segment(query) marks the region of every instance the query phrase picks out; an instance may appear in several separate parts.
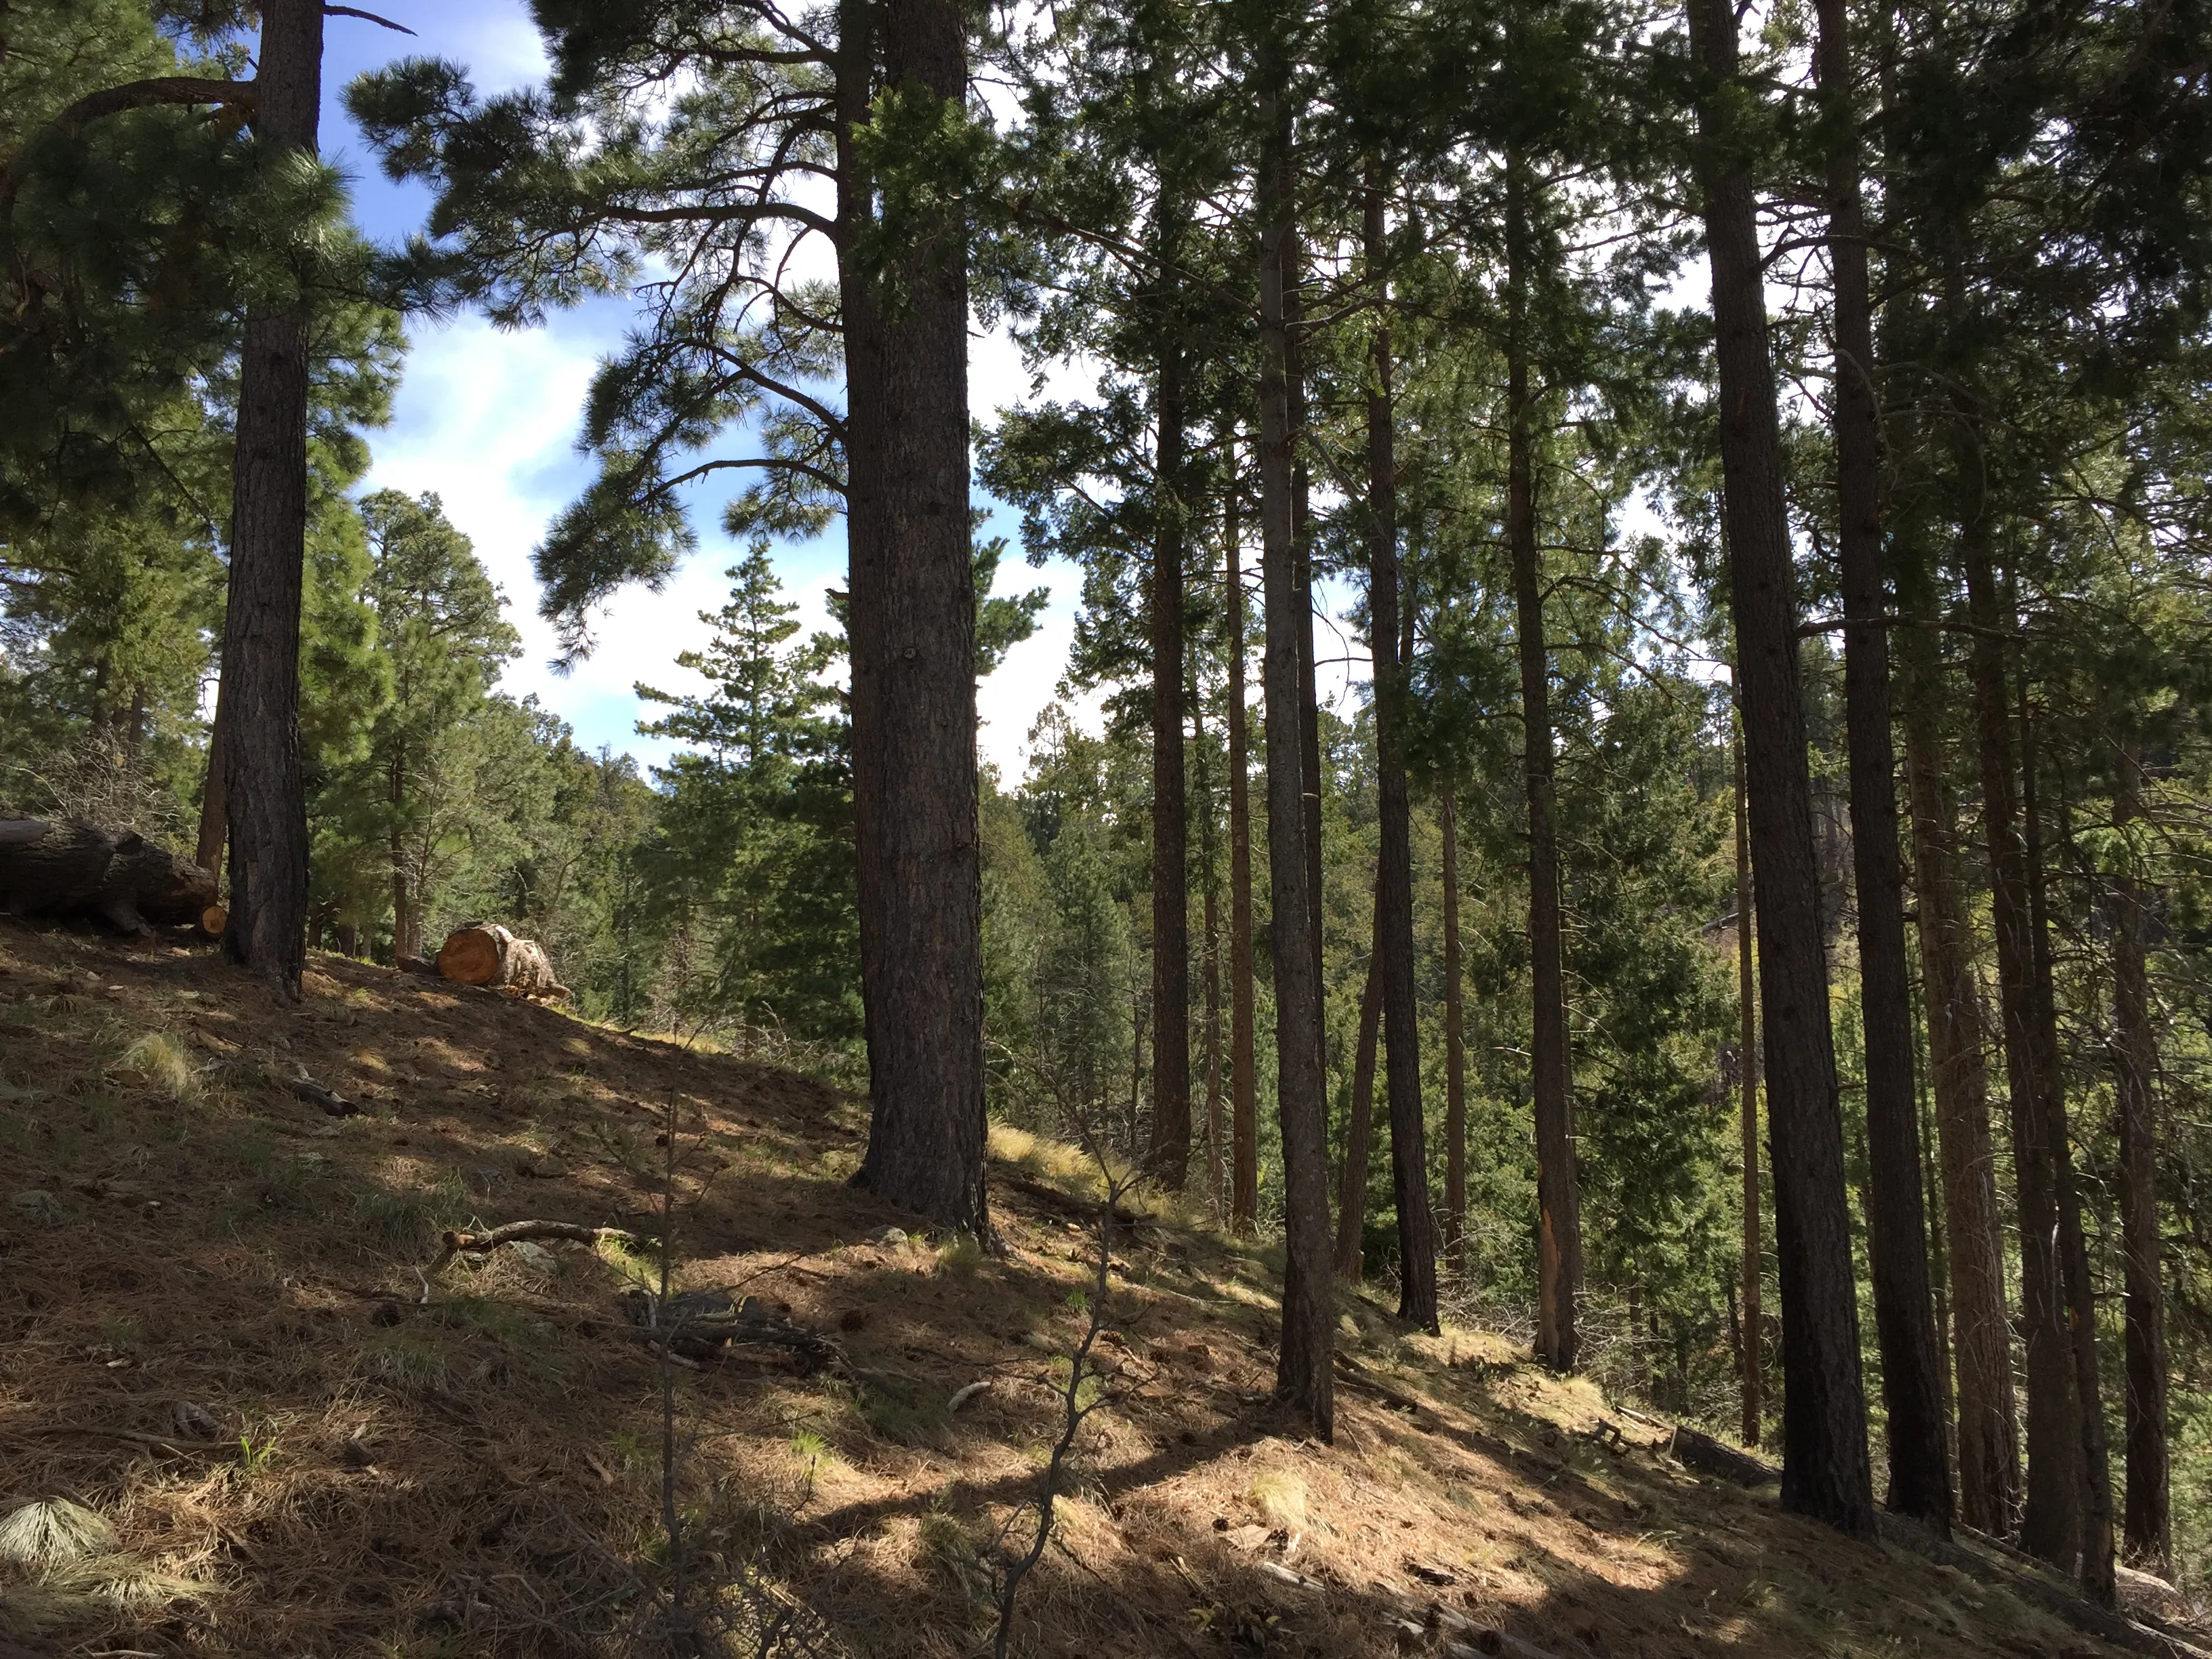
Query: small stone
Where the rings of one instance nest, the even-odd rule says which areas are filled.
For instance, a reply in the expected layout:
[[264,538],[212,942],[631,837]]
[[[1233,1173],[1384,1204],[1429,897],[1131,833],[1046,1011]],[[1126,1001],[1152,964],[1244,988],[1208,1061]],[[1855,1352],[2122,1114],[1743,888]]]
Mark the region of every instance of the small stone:
[[12,1194],[9,1201],[11,1208],[20,1216],[34,1224],[56,1224],[65,1218],[66,1211],[60,1199],[53,1194],[40,1189],[29,1189]]
[[908,1242],[908,1234],[902,1228],[894,1225],[882,1228],[866,1235],[866,1243],[884,1247],[902,1247]]
[[557,1258],[543,1246],[529,1241],[522,1241],[511,1246],[514,1255],[531,1268],[542,1275],[550,1276],[556,1272],[559,1265]]
[[191,1401],[177,1401],[171,1403],[168,1413],[170,1425],[180,1438],[201,1440],[217,1440],[224,1437],[220,1422],[206,1408]]

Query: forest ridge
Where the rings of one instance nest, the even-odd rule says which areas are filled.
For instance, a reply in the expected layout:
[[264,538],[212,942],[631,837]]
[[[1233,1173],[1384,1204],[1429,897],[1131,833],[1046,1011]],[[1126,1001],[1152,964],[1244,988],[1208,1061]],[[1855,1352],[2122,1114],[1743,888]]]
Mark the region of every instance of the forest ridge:
[[[794,13],[764,0],[539,0],[546,81],[485,95],[462,63],[405,55],[343,89],[384,169],[433,203],[404,245],[365,239],[319,148],[325,29],[399,24],[318,0],[27,0],[0,32],[0,882],[62,820],[164,847],[222,887],[202,926],[282,1009],[305,995],[309,950],[419,968],[460,924],[498,921],[544,943],[581,1018],[793,1066],[866,1096],[854,1188],[973,1252],[1005,1251],[988,1148],[1010,1130],[1082,1145],[1104,1182],[1096,1295],[1108,1300],[1115,1211],[1142,1193],[1272,1251],[1271,1405],[1322,1443],[1337,1431],[1342,1286],[1384,1285],[1407,1333],[1488,1325],[1536,1360],[1779,1454],[1782,1508],[1870,1544],[1880,1506],[1930,1535],[2002,1540],[2111,1609],[2127,1568],[2202,1595],[2212,1531],[2212,1241],[2204,1232],[2205,434],[2212,22],[2186,8],[1860,5],[1650,11],[1607,0],[1089,2],[1047,12],[855,0]],[[538,607],[573,663],[613,594],[668,581],[710,507],[741,550],[705,647],[638,671],[673,758],[647,773],[497,688],[519,646],[503,599],[439,500],[362,487],[417,319],[476,312],[511,330],[606,295],[635,307],[582,410],[591,479],[535,550]],[[977,534],[987,496],[1019,512],[1024,554],[1083,570],[1074,648],[1018,781],[977,764],[975,688],[1036,625],[1045,592],[996,593],[1010,545]],[[1065,1440],[1043,1462],[1030,1550],[985,1551],[1003,1653],[1091,1412],[1096,1312],[1067,1361]],[[1009,329],[1033,370],[1094,369],[1082,398],[970,409],[969,330]],[[1322,705],[1314,601],[1325,581],[1352,590],[1370,679],[1355,708]],[[850,561],[827,631],[802,639],[774,554],[838,526]],[[671,1644],[688,1606],[672,1437],[663,1449]],[[647,1304],[673,1309],[674,1106]],[[654,1338],[670,1423],[680,1355]],[[17,909],[68,898],[15,877]]]

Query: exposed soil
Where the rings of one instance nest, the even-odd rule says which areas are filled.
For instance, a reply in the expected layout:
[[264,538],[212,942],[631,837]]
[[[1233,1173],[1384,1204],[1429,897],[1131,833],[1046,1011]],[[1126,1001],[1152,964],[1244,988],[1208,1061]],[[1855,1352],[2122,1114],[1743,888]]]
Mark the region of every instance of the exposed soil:
[[[830,1339],[840,1358],[749,1341],[673,1369],[674,1504],[685,1526],[687,1595],[732,1607],[741,1626],[785,1617],[797,1651],[961,1656],[988,1643],[992,1542],[1045,1466],[1096,1247],[1094,1182],[1076,1153],[1014,1133],[994,1133],[994,1200],[1005,1254],[926,1238],[921,1224],[846,1186],[866,1135],[866,1103],[793,1073],[579,1023],[559,1010],[326,956],[313,958],[302,1006],[281,1007],[204,947],[0,925],[0,1509],[66,1496],[112,1524],[118,1566],[63,1596],[27,1567],[0,1567],[0,1611],[31,1651],[93,1655],[584,1655],[631,1650],[672,1577],[663,1521],[664,1365],[628,1320],[623,1294],[658,1282],[654,1250],[560,1243],[438,1261],[444,1230],[544,1218],[654,1234],[672,1189],[676,1285],[728,1291]],[[1378,1305],[1346,1298],[1337,1441],[1316,1444],[1272,1406],[1272,1263],[1173,1206],[1139,1198],[1146,1219],[1115,1228],[1105,1405],[1085,1423],[1055,1544],[1022,1593],[1015,1651],[1113,1659],[1176,1654],[1379,1655],[1480,1639],[1422,1619],[1432,1604],[1554,1656],[2072,1656],[2108,1650],[2007,1592],[1902,1553],[1856,1545],[1666,1457],[1662,1428],[1528,1365],[1495,1334],[1406,1335]],[[302,1073],[363,1111],[332,1116],[287,1086]]]

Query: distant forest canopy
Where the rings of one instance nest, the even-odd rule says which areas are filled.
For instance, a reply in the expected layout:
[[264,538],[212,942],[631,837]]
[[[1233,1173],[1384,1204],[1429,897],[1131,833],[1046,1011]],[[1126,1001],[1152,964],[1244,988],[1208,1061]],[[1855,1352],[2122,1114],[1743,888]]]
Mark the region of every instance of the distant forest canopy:
[[[307,131],[279,143],[267,15],[113,0],[17,0],[0,62],[0,805],[140,829],[231,871],[234,905],[322,948],[393,962],[482,916],[544,940],[584,1017],[725,1042],[867,1086],[877,1114],[865,1182],[945,1224],[985,1231],[981,1115],[1091,1140],[1236,1227],[1284,1236],[1283,1396],[1328,1432],[1332,1282],[1386,1284],[1413,1324],[1478,1316],[1676,1415],[1785,1447],[1784,1502],[1867,1535],[1880,1465],[1893,1508],[2014,1537],[2108,1600],[2115,1554],[2212,1589],[2212,550],[2206,518],[2212,25],[2189,9],[1827,1],[1740,21],[1716,0],[1655,14],[1607,0],[1335,0],[1277,9],[1126,0],[961,21],[950,9],[582,0],[540,7],[550,84],[485,98],[459,64],[410,58],[354,82],[347,103],[390,172],[436,194],[423,239],[371,248]],[[728,468],[721,527],[741,550],[690,693],[639,687],[675,757],[647,773],[498,688],[518,637],[484,569],[436,500],[362,487],[417,310],[473,307],[512,326],[608,291],[640,300],[637,328],[592,384],[582,435],[598,472],[538,550],[542,612],[581,653],[596,605],[696,552],[680,491]],[[978,538],[969,477],[1021,515],[1024,552],[1083,569],[1074,651],[1017,780],[975,765],[973,685],[1036,626],[1043,593],[995,595],[1007,544]],[[298,572],[295,728],[214,741],[210,690],[270,662],[239,605],[249,500],[290,514],[276,568]],[[1084,396],[969,412],[963,371],[970,320],[1009,329],[1033,366],[1095,370]],[[854,562],[830,632],[802,638],[772,555],[845,515]],[[302,481],[270,485],[236,434],[288,362]],[[305,873],[270,876],[261,777],[299,796]],[[1355,595],[1350,640],[1311,623],[1316,581]],[[1358,662],[1358,696],[1331,708],[1315,687],[1334,657]],[[283,989],[288,967],[242,933],[228,948]],[[791,276],[810,238],[836,254],[834,281]]]

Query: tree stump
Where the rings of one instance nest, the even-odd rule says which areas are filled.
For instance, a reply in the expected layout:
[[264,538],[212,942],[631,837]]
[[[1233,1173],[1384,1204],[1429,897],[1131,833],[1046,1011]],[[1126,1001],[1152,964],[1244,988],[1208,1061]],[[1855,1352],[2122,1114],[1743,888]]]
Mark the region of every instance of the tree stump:
[[570,992],[558,982],[545,950],[538,942],[520,938],[498,924],[472,924],[450,933],[435,959],[440,975],[458,983],[511,991],[525,996],[567,998]]
[[127,830],[110,830],[82,822],[0,817],[0,904],[16,915],[86,914],[99,915],[124,933],[149,934],[153,923],[191,926],[216,907],[217,888],[215,874]]

